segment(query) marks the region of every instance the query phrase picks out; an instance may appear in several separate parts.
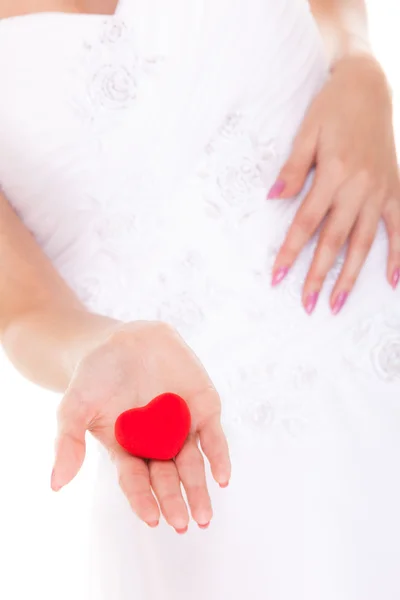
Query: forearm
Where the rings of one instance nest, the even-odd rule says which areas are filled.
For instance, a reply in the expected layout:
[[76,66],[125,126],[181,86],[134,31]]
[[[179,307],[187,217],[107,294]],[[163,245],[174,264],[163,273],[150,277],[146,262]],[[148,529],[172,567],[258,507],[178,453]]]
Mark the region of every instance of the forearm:
[[78,308],[60,308],[56,306],[40,310],[36,309],[26,313],[13,320],[4,331],[2,342],[3,347],[7,355],[13,364],[22,375],[37,385],[58,392],[64,392],[69,384],[72,375],[79,361],[92,349],[108,337],[121,323],[116,320],[93,314]]
[[43,387],[60,392],[65,390],[78,363],[87,352],[108,335],[120,322],[102,316],[90,314],[78,297],[70,287],[38,244],[36,239],[16,213],[4,195],[0,194],[0,340],[5,352],[18,371],[26,378]]
[[310,6],[321,32],[325,42],[330,62],[332,66],[344,57],[362,54],[372,55],[369,39],[368,22],[366,4],[364,0],[309,0]]

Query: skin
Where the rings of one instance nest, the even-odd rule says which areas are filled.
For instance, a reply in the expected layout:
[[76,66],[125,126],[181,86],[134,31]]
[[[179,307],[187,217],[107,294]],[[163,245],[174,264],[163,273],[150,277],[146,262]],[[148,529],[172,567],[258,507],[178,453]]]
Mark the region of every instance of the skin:
[[327,46],[331,64],[335,63],[343,57],[353,54],[358,54],[361,50],[371,55],[371,50],[368,35],[368,18],[366,4],[364,0],[308,0],[314,16],[320,28]]
[[[58,415],[58,430],[54,467],[51,480],[53,490],[58,491],[76,476],[85,458],[85,434],[89,430],[108,451],[115,465],[121,487],[138,517],[150,526],[156,526],[161,516],[179,533],[185,533],[191,516],[200,527],[206,527],[213,515],[205,479],[203,454],[210,464],[214,479],[223,488],[229,483],[231,472],[228,446],[220,423],[221,401],[203,366],[176,331],[160,322],[122,322],[88,312],[54,267],[4,197],[0,195],[0,336],[5,351],[16,368],[30,381],[62,394]],[[292,159],[282,171],[288,195],[299,189],[316,154],[336,159],[337,180],[342,181],[350,166],[358,175],[372,172],[369,161],[375,168],[374,173],[386,182],[386,189],[395,188],[394,173],[389,177],[387,164],[394,164],[394,158],[387,86],[380,68],[370,56],[343,57],[334,62],[332,79],[313,106],[295,145]],[[129,455],[115,444],[113,428],[116,417],[125,409],[145,404],[166,390],[182,395],[189,402],[193,423],[191,434],[184,448],[175,461],[147,463]],[[0,0],[0,17],[47,11],[114,13],[117,0],[79,2],[47,0]],[[359,138],[364,142],[353,148],[345,135],[342,148],[335,130],[347,113],[355,123],[352,138]],[[292,242],[296,248],[289,254],[290,244],[281,256],[283,265],[301,250],[301,243]],[[361,94],[366,108],[359,119],[354,119],[354,107]],[[328,190],[318,193],[312,196],[316,206],[332,196]],[[372,123],[373,139],[369,138],[366,123],[378,112],[384,115]],[[395,215],[395,204],[387,199],[382,204],[382,210]],[[313,2],[313,10],[335,7],[338,3]],[[332,32],[339,31],[337,22],[325,10],[324,21],[332,22]],[[382,141],[385,161],[379,162],[375,149]],[[337,103],[343,84],[351,88],[341,103]],[[370,103],[365,101],[371,82],[373,90]],[[358,79],[354,65],[363,66],[362,75]],[[314,290],[313,278],[306,284],[307,290]],[[364,150],[370,146],[372,155],[365,159]],[[181,485],[187,493],[188,505],[183,499]],[[368,185],[362,180],[365,190],[371,190],[369,178]],[[375,101],[379,102],[382,111],[376,111]],[[397,264],[392,252],[392,265]]]
[[292,152],[268,197],[287,199],[296,195],[302,190],[311,167],[316,167],[315,179],[311,190],[302,203],[278,254],[273,268],[272,283],[277,286],[284,278],[305,246],[321,226],[317,249],[305,282],[302,300],[305,309],[310,315],[315,308],[326,277],[342,248],[348,243],[346,259],[330,298],[331,308],[335,315],[340,311],[355,284],[374,241],[379,221],[383,218],[389,238],[389,251],[386,276],[390,285],[396,289],[400,279],[400,185],[392,121],[392,102],[390,89],[382,68],[372,54],[369,46],[365,3],[360,0],[310,0],[310,5],[326,41],[331,67],[330,79],[311,104],[293,145]]
[[118,4],[118,0],[0,0],[0,16],[3,18],[41,12],[48,12],[85,13],[109,14],[109,15],[114,13]]

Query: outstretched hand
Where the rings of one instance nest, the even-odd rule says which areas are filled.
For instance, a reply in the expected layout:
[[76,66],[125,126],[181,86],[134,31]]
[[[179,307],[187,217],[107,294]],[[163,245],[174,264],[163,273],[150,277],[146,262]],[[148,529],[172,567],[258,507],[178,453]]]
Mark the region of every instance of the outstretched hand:
[[[59,428],[51,487],[57,491],[67,484],[76,476],[85,459],[85,435],[88,430],[104,445],[116,466],[120,485],[135,513],[151,527],[157,526],[161,512],[168,523],[180,533],[186,532],[189,521],[189,511],[200,527],[207,527],[212,517],[212,508],[206,481],[204,460],[198,442],[210,464],[214,479],[222,488],[228,485],[231,470],[228,447],[220,422],[221,406],[218,394],[200,361],[174,329],[163,323],[140,321],[126,324],[90,353],[80,363],[61,402],[58,413]],[[117,417],[126,410],[147,404],[151,399],[166,391],[176,393],[186,400],[190,410],[192,421],[192,430],[183,448],[174,461],[146,461],[128,454],[115,440],[114,427]],[[185,489],[188,507],[182,495],[181,483]]]

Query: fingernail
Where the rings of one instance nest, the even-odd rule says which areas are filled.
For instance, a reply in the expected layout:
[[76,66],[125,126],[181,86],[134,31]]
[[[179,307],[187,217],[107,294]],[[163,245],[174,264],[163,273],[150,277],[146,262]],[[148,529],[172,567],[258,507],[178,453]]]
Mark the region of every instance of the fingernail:
[[306,312],[310,315],[314,310],[318,300],[319,294],[319,292],[315,292],[307,296],[305,303],[305,308]]
[[184,527],[186,528],[180,529],[176,529],[176,532],[181,535],[186,533],[188,530],[188,526]]
[[393,289],[396,289],[400,280],[400,268],[397,268],[394,272],[392,278],[392,285]]
[[346,301],[348,297],[348,292],[347,292],[342,291],[337,297],[332,309],[333,314],[338,314],[342,308]]
[[286,185],[284,181],[280,180],[277,180],[271,188],[268,194],[267,199],[274,199],[279,197],[285,188]]
[[154,528],[158,526],[159,525],[159,521],[154,521],[150,522],[146,522],[147,524],[150,528]]
[[199,528],[204,530],[208,528],[210,524],[210,522],[209,522],[205,524],[198,524],[198,526]]
[[225,482],[227,483],[221,483],[219,484],[221,488],[227,488],[229,484],[229,482]]
[[55,475],[55,471],[53,468],[51,476],[51,489],[56,492],[60,490],[62,486],[59,485],[56,480]]
[[272,286],[275,286],[279,284],[286,276],[289,270],[289,267],[280,267],[273,273],[272,282]]

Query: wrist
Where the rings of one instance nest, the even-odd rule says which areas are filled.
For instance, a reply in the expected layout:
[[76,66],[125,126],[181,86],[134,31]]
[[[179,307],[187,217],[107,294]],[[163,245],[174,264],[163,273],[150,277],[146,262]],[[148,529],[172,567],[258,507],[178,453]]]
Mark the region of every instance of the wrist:
[[2,345],[8,357],[20,373],[29,380],[42,387],[58,392],[64,392],[68,386],[75,371],[82,359],[103,342],[118,328],[122,325],[121,321],[88,312],[84,308],[51,306],[29,311],[14,319],[7,327],[3,334]]
[[77,367],[82,360],[99,346],[106,342],[108,338],[124,325],[122,321],[105,316],[85,311],[76,311],[74,315],[70,314],[69,319],[74,325],[72,329],[74,333],[69,342],[65,347],[65,351],[62,357],[62,362],[69,382]]
[[352,58],[364,58],[374,60],[376,60],[370,43],[367,37],[364,36],[352,34],[343,33],[342,38],[332,50],[332,55],[330,58],[330,64],[331,68],[334,68],[336,64],[342,60]]
[[331,68],[331,74],[347,72],[348,76],[361,84],[368,86],[368,89],[373,89],[376,93],[380,93],[382,101],[387,100],[391,105],[392,101],[392,90],[385,72],[382,66],[373,54],[363,53],[348,54],[343,56],[334,63]]
[[373,58],[373,50],[369,39],[368,30],[366,24],[361,23],[359,27],[355,27],[356,19],[351,23],[346,23],[343,19],[339,21],[337,18],[329,18],[326,16],[317,15],[317,22],[323,41],[329,66],[333,68],[337,62],[347,58],[358,56],[364,56]]

